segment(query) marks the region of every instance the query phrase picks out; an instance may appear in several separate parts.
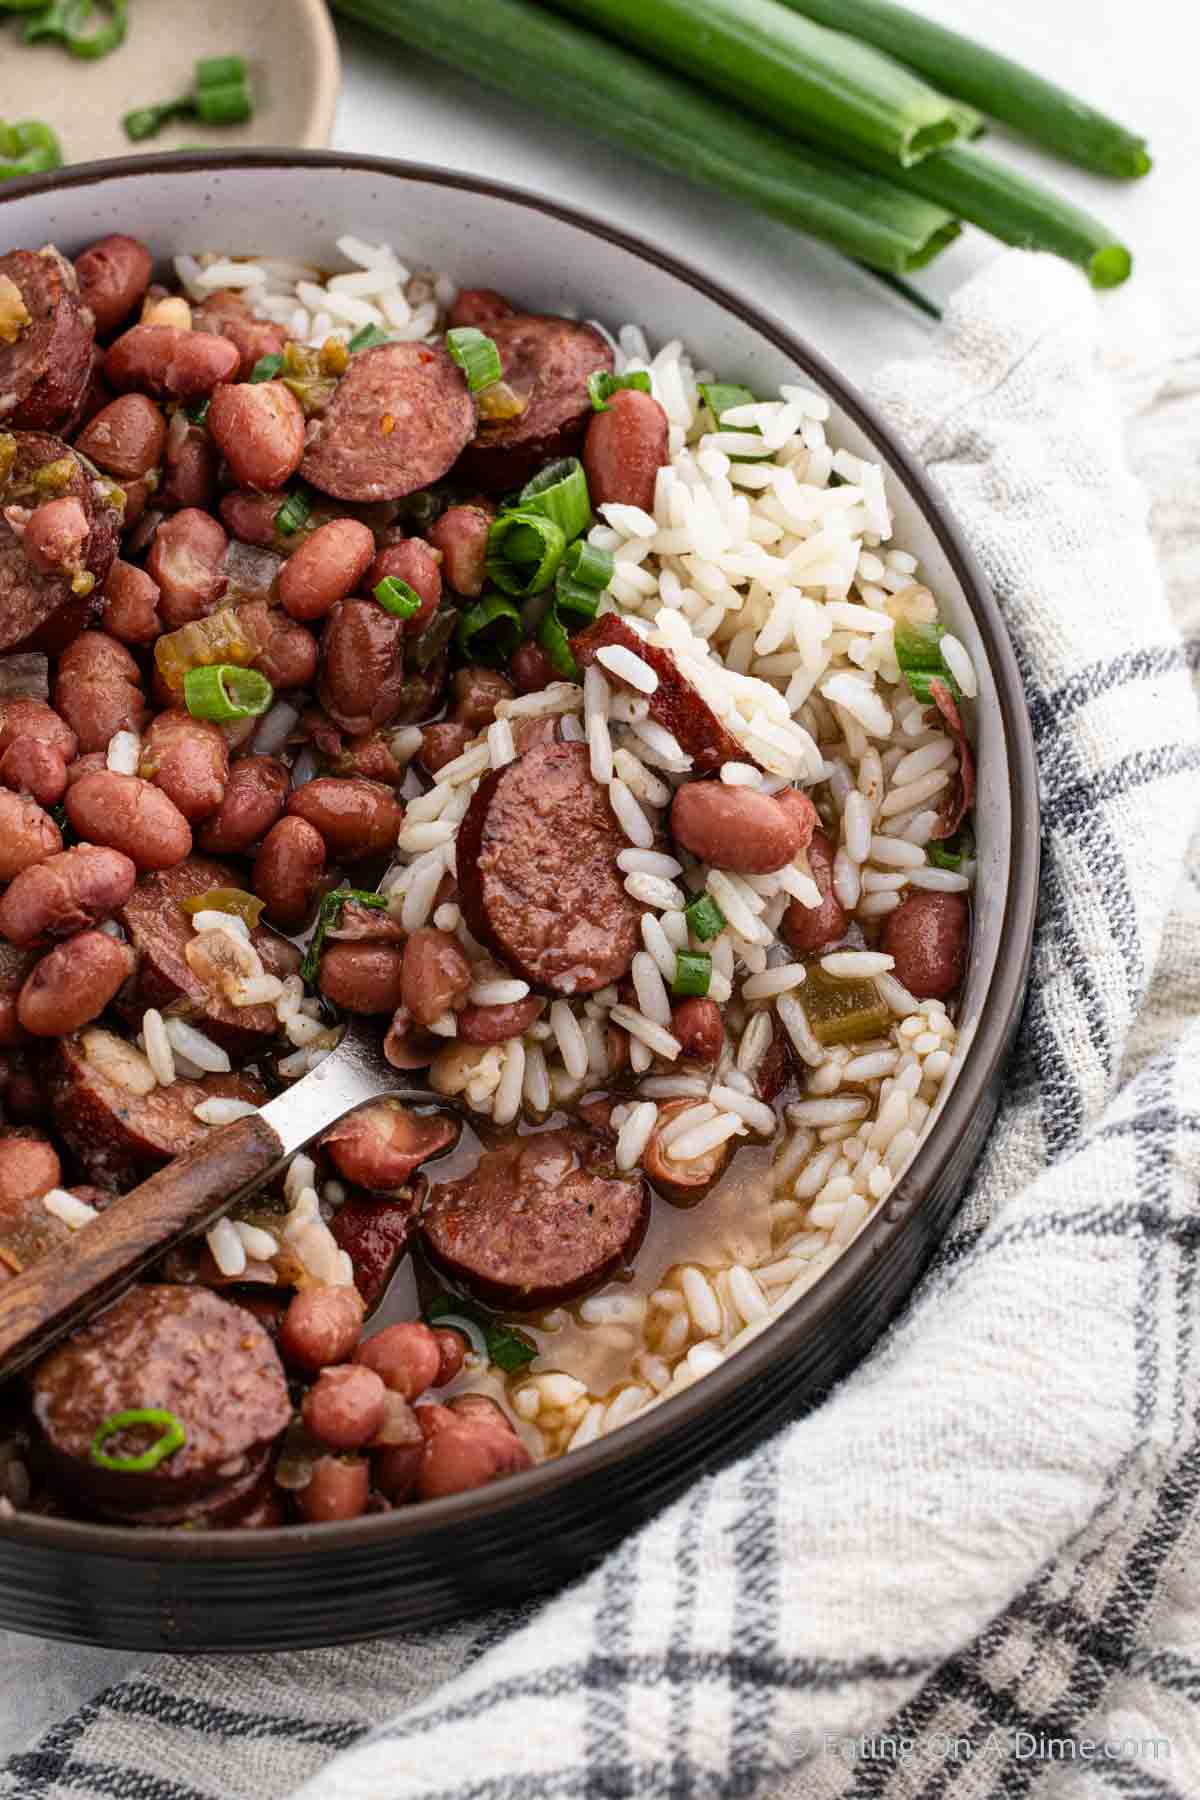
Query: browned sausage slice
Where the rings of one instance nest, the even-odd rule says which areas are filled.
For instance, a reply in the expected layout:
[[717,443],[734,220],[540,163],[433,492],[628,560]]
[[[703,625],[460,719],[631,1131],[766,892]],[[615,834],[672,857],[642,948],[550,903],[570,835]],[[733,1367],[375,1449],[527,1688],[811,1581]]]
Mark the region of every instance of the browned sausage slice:
[[48,1065],[51,1110],[56,1129],[98,1186],[125,1190],[199,1141],[211,1128],[195,1117],[194,1108],[205,1099],[217,1097],[241,1098],[258,1106],[266,1102],[266,1090],[253,1078],[244,1074],[206,1076],[201,1080],[178,1079],[170,1086],[139,1094],[115,1081],[95,1055],[98,1039],[112,1048],[120,1043],[109,1033],[90,1029],[82,1034],[58,1040],[50,1051]]
[[[119,1518],[142,1518],[151,1508],[157,1524],[186,1516],[189,1508],[257,1475],[266,1451],[289,1421],[290,1407],[285,1376],[271,1339],[252,1315],[206,1289],[166,1285],[136,1286],[39,1364],[32,1377],[32,1406],[51,1478],[92,1509]],[[89,1454],[98,1428],[113,1414],[140,1408],[161,1408],[173,1413],[185,1429],[184,1443],[151,1469],[134,1472],[97,1467]],[[113,1456],[132,1455],[148,1447],[160,1432],[139,1425],[109,1438],[104,1446]]]
[[[223,993],[218,973],[209,970],[195,951],[190,962],[187,948],[198,941],[190,918],[180,903],[215,888],[240,886],[239,875],[226,865],[200,857],[191,857],[171,868],[144,878],[117,914],[140,961],[136,978],[118,998],[118,1008],[136,1030],[146,1007],[179,1009],[180,1001],[187,1003],[189,1021],[234,1055],[250,1055],[278,1031],[274,1004],[235,1007]],[[262,925],[252,932],[252,941],[269,973],[285,976],[298,967],[298,955],[287,942]]]
[[[669,651],[651,646],[616,614],[606,614],[571,640],[571,649],[581,670],[593,663],[598,650],[608,647],[625,647],[650,665],[658,677],[658,687],[649,698],[650,718],[672,733],[684,751],[692,756],[695,772],[703,774],[717,771],[725,761],[756,762],[752,755],[726,728],[682,671]],[[606,680],[618,679],[605,669]]]
[[0,426],[52,431],[69,419],[81,400],[91,374],[94,331],[92,316],[81,300],[75,269],[52,245],[38,251],[14,250],[0,257],[0,302],[5,302],[5,313],[15,313],[16,335],[12,343],[0,337]]
[[632,1259],[640,1244],[648,1218],[649,1198],[641,1174],[617,1175],[610,1146],[586,1131],[569,1128],[515,1137],[482,1155],[474,1173],[436,1188],[420,1219],[425,1252],[448,1276],[488,1305],[532,1310],[564,1302],[592,1289]]
[[400,498],[429,485],[447,472],[475,430],[475,409],[464,377],[443,347],[412,343],[390,343],[357,353],[339,382],[329,406],[313,427],[301,470],[303,478],[322,491],[349,502]]
[[596,370],[612,371],[614,357],[605,339],[589,325],[555,316],[516,314],[489,324],[485,330],[498,347],[505,381],[525,404],[519,416],[496,423],[482,422],[458,464],[465,481],[477,483],[488,492],[501,492],[522,485],[548,461],[578,452],[593,411],[587,389],[588,377]]
[[[101,603],[103,583],[116,556],[122,515],[120,504],[95,482],[95,474],[62,439],[41,433],[14,432],[15,454],[6,480],[0,481],[0,653],[29,648],[56,654],[82,630]],[[76,593],[70,574],[40,570],[24,551],[19,534],[4,515],[8,508],[33,509],[47,497],[69,497],[79,500],[88,516],[89,534],[81,552],[79,576],[86,578],[75,583],[85,591]],[[35,485],[35,475],[54,466],[49,493]]]
[[459,831],[458,860],[461,905],[471,931],[532,987],[564,995],[591,993],[627,975],[640,941],[641,907],[626,893],[615,857],[627,843],[608,805],[606,792],[591,776],[587,746],[577,743],[538,745],[481,781]]

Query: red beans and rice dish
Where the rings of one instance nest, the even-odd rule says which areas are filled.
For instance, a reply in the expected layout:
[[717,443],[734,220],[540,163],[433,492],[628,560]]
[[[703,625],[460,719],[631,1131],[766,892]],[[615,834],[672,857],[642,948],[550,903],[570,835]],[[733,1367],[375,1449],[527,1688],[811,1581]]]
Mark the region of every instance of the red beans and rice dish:
[[609,1432],[713,1369],[818,1279],[885,1198],[912,1154],[955,1057],[954,1009],[968,950],[974,774],[964,715],[977,678],[893,532],[881,470],[826,441],[827,402],[799,384],[765,400],[632,327],[527,313],[514,298],[406,269],[388,246],[339,239],[336,272],[278,259],[179,254],[161,285],[150,246],[114,235],[69,258],[50,245],[0,255],[0,1280],[74,1249],[98,1213],[216,1126],[255,1109],[329,1055],[351,1015],[380,1033],[400,1087],[427,1086],[428,1104],[374,1101],[72,1336],[0,1398],[0,1505],[149,1525],[246,1526],[346,1518],[470,1489]]

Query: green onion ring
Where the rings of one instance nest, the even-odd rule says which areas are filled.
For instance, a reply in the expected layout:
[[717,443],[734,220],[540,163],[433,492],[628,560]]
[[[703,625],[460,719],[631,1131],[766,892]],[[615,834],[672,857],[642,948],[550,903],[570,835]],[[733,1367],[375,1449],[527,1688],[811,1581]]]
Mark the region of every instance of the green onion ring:
[[184,696],[187,709],[193,717],[218,722],[222,722],[259,716],[268,710],[274,698],[273,686],[260,672],[233,664],[214,664],[189,669],[184,678]]
[[[94,1436],[89,1453],[92,1463],[100,1467],[126,1473],[150,1472],[185,1443],[187,1434],[184,1424],[174,1413],[162,1408],[135,1408],[112,1414],[101,1423]],[[146,1450],[134,1456],[116,1457],[105,1452],[101,1446],[107,1439],[122,1430],[140,1424],[161,1426],[164,1434]]]
[[504,667],[521,643],[523,634],[520,613],[511,600],[501,593],[493,590],[482,597],[477,603],[460,614],[456,634],[458,647],[467,660],[493,667]]
[[420,610],[423,604],[421,598],[413,587],[399,577],[389,576],[380,580],[373,589],[373,596],[384,611],[393,616],[406,619],[414,617]]
[[552,582],[563,556],[565,541],[564,532],[553,519],[535,511],[509,511],[495,520],[489,529],[487,549],[487,574],[506,593],[524,597],[542,591]]
[[542,513],[558,524],[568,543],[580,535],[591,523],[592,511],[584,470],[578,458],[570,457],[553,462],[534,476],[521,492],[514,510]]
[[494,341],[476,327],[464,326],[451,329],[446,334],[446,347],[451,357],[464,374],[470,393],[477,393],[502,379],[503,370],[500,354]]
[[632,389],[648,394],[652,391],[651,377],[646,370],[637,370],[618,376],[603,369],[596,369],[588,379],[588,393],[593,409],[598,412],[609,410],[608,401],[614,393],[623,389]]

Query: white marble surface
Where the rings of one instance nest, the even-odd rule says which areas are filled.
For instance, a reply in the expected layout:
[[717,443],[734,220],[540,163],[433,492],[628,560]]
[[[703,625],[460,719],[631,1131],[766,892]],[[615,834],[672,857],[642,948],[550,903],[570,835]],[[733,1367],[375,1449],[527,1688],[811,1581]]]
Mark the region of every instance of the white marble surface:
[[[852,377],[861,380],[884,358],[919,350],[928,327],[904,305],[838,258],[786,230],[554,125],[418,56],[357,29],[341,30],[345,80],[333,140],[337,147],[448,165],[542,191],[653,238],[809,336]],[[1144,305],[1158,282],[1197,273],[1196,206],[1200,143],[1192,71],[1200,28],[1177,0],[1005,0],[920,0],[927,10],[1002,46],[1150,133],[1156,160],[1154,176],[1134,186],[1108,185],[994,138],[994,145],[1122,229],[1137,256],[1138,281],[1104,303],[1111,308]],[[13,1753],[134,1665],[140,1658],[0,1633],[0,1756]],[[971,231],[919,281],[928,292],[941,299],[995,253],[990,241]]]

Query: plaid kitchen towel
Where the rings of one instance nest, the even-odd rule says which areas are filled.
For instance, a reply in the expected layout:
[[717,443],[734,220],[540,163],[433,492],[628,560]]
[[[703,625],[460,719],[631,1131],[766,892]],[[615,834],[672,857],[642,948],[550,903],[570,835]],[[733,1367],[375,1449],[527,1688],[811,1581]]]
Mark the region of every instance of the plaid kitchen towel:
[[1200,337],[1181,316],[1102,315],[1078,275],[1058,263],[1011,252],[959,295],[925,359],[885,371],[874,395],[935,474],[995,586],[1021,660],[1037,740],[1044,806],[1043,885],[1029,1001],[1000,1116],[950,1236],[904,1317],[824,1405],[690,1492],[557,1598],[455,1629],[316,1654],[154,1660],[7,1765],[0,1794],[13,1800],[270,1800],[548,1800],[561,1796],[771,1796],[776,1800],[1115,1795],[1161,1800],[1200,1793],[1200,1182],[1200,731],[1193,685],[1200,646]]

